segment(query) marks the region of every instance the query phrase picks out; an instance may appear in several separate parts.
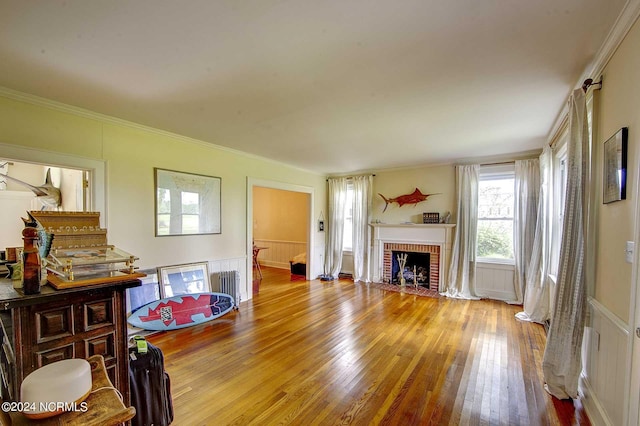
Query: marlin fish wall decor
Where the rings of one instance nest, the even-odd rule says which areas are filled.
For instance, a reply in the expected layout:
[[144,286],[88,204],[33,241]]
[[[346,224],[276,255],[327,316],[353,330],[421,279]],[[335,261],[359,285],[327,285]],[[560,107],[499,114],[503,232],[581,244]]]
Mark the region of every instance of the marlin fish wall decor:
[[382,212],[385,212],[389,204],[395,202],[401,207],[406,204],[414,204],[414,206],[421,202],[425,201],[431,196],[441,194],[439,193],[428,194],[424,194],[416,187],[414,193],[402,195],[394,198],[389,199],[379,193],[385,202],[385,206]]
[[61,190],[52,184],[51,173],[51,169],[48,169],[46,175],[45,183],[40,186],[35,186],[28,183],[2,173],[0,173],[0,177],[7,179],[24,186],[31,190],[43,204],[42,209],[43,210],[48,206],[56,209],[60,209],[62,202]]

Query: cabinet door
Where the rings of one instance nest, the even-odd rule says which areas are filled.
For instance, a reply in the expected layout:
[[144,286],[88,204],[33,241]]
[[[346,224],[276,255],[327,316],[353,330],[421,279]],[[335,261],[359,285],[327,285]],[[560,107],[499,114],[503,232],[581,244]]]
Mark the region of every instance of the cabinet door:
[[23,367],[23,372],[25,376],[35,369],[60,360],[72,358],[84,358],[98,354],[103,356],[107,367],[115,367],[117,363],[116,337],[116,302],[113,291],[106,290],[93,292],[79,293],[59,301],[27,307],[27,323],[32,322],[33,326],[23,328],[24,346],[30,349],[24,351],[26,361]]

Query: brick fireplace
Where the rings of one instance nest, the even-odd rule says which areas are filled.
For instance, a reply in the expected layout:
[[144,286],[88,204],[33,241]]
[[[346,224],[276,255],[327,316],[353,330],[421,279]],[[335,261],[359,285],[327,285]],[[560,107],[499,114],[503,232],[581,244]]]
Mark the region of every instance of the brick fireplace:
[[[440,292],[444,287],[450,257],[454,224],[371,224],[373,239],[373,282],[392,282],[392,262],[394,252],[417,253],[428,253],[429,283],[429,288]],[[408,277],[413,277],[413,273],[408,273]]]

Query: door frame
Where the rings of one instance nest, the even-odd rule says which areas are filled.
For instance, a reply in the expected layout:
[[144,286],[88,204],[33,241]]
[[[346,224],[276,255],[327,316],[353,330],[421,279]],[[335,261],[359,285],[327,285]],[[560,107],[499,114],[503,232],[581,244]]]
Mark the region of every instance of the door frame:
[[[633,238],[634,244],[634,249],[632,269],[630,307],[629,331],[628,358],[628,369],[631,373],[629,377],[628,384],[625,394],[625,404],[628,409],[625,414],[624,424],[636,426],[640,424],[640,397],[638,391],[640,388],[640,338],[636,336],[636,328],[640,327],[640,254],[638,249],[640,242],[640,185],[636,185],[636,189],[635,200],[636,198],[634,217],[635,221]],[[636,162],[638,166],[636,170],[636,177],[640,172],[640,165]]]
[[247,260],[246,269],[247,285],[248,289],[247,296],[248,299],[252,298],[251,284],[253,280],[252,276],[253,270],[253,263],[252,254],[253,248],[252,244],[253,240],[253,191],[255,187],[261,187],[309,194],[308,201],[307,248],[306,256],[307,262],[306,275],[306,279],[309,280],[314,269],[314,242],[313,238],[314,206],[314,188],[312,187],[287,183],[283,182],[247,177],[247,189],[246,234],[247,238],[246,245]]

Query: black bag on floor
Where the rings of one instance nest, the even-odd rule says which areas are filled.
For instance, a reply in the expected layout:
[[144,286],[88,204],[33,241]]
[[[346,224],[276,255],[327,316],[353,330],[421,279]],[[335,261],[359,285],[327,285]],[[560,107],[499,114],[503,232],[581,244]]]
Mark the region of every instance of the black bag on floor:
[[131,404],[136,410],[136,414],[131,421],[132,426],[169,426],[173,420],[173,410],[170,387],[170,379],[164,368],[164,357],[160,349],[146,341],[147,351],[143,353],[136,347],[129,348],[129,373],[131,393]]

